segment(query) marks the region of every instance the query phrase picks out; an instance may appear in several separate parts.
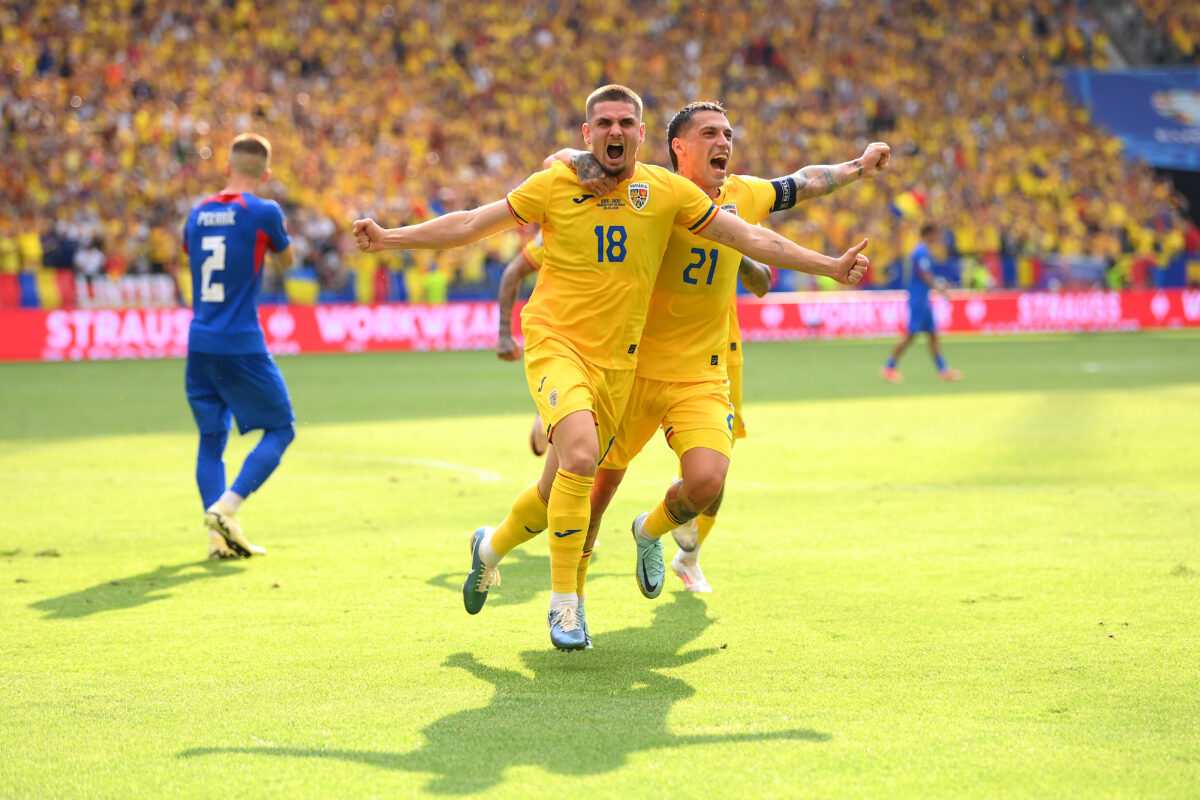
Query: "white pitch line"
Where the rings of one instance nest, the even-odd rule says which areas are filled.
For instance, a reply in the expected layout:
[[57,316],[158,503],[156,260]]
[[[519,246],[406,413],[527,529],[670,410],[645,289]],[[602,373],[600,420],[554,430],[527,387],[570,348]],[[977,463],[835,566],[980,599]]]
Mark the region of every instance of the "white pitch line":
[[297,451],[293,457],[304,457],[328,460],[343,460],[367,463],[378,463],[425,467],[469,474],[484,482],[495,482],[505,480],[504,476],[494,472],[451,462],[395,456],[348,452],[312,451]]

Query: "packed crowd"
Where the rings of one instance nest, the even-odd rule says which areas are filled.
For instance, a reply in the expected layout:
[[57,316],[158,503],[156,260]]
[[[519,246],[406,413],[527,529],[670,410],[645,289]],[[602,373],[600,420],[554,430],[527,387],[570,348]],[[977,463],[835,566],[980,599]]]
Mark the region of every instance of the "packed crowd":
[[1173,64],[1200,64],[1200,5],[1176,0],[1137,0],[1137,5],[1157,42],[1154,53],[1156,63]]
[[[912,246],[921,219],[938,219],[953,231],[952,247],[962,254],[1168,254],[1182,245],[1185,224],[1178,196],[1149,169],[1121,159],[1119,142],[1096,128],[1072,103],[1054,69],[1064,63],[1104,66],[1109,50],[1103,29],[1083,4],[1065,0],[872,0],[810,4],[661,0],[614,4],[593,0],[463,0],[454,4],[409,0],[383,3],[228,0],[102,0],[98,2],[15,2],[0,7],[0,188],[0,270],[57,266],[116,274],[173,271],[180,262],[178,229],[192,203],[221,186],[225,152],[234,134],[259,131],[274,142],[273,177],[263,193],[286,205],[298,257],[328,287],[339,287],[352,271],[370,275],[379,257],[354,253],[348,221],[366,215],[398,225],[503,195],[559,147],[579,145],[583,97],[603,82],[623,81],[644,94],[648,134],[641,158],[666,165],[665,123],[675,108],[693,99],[722,99],[738,132],[732,170],[771,178],[804,165],[847,161],[873,139],[892,144],[893,166],[882,179],[817,201],[778,228],[817,250],[839,250],[855,230],[873,233],[872,261],[886,265]],[[412,275],[411,298],[430,285],[479,285],[521,245],[513,235],[460,251],[382,262]]]

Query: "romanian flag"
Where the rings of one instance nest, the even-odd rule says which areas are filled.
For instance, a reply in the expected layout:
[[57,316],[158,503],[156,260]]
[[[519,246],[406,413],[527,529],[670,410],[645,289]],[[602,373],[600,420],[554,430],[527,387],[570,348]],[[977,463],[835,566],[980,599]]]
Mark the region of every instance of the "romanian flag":
[[910,189],[895,196],[890,203],[890,209],[895,216],[903,218],[917,217],[925,208],[927,200],[926,195],[918,189]]

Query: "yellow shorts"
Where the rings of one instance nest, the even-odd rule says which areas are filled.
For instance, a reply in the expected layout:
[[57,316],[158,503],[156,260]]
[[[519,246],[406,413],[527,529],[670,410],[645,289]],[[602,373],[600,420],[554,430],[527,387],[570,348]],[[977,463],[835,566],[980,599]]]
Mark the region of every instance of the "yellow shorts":
[[742,413],[742,401],[743,397],[742,386],[742,363],[735,365],[731,364],[727,365],[727,370],[729,381],[730,402],[734,410],[733,430],[735,439],[745,438],[747,434]]
[[604,463],[605,468],[625,469],[660,427],[664,430],[668,443],[679,456],[694,447],[706,447],[730,457],[732,446],[733,409],[729,401],[728,382],[721,380],[684,383],[659,381],[638,377],[635,381],[616,439]]
[[601,460],[616,436],[617,424],[626,408],[634,378],[634,369],[616,370],[605,369],[585,360],[565,343],[556,339],[546,338],[531,342],[527,340],[525,350],[525,372],[530,391],[548,435],[553,440],[553,427],[568,414],[583,410],[591,411],[596,421]]

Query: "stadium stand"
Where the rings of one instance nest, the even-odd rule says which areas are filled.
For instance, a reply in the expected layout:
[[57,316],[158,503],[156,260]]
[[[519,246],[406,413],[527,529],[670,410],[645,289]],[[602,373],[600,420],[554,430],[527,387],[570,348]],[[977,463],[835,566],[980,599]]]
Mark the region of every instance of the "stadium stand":
[[[783,233],[825,252],[844,246],[851,230],[872,232],[872,261],[883,268],[911,248],[921,218],[936,218],[953,230],[947,253],[961,258],[954,277],[969,286],[1027,286],[1045,282],[1047,258],[1101,260],[1109,286],[1153,280],[1153,266],[1165,264],[1195,238],[1182,197],[1148,167],[1122,158],[1120,142],[1092,125],[1064,88],[1056,67],[1120,65],[1127,60],[1090,4],[1070,1],[824,0],[816,4],[664,0],[623,5],[589,0],[462,0],[453,4],[405,0],[394,3],[104,0],[97,2],[17,2],[0,7],[0,187],[6,199],[0,227],[0,273],[71,268],[76,253],[94,238],[101,243],[108,275],[174,273],[179,263],[177,231],[191,204],[220,179],[224,152],[237,132],[256,129],[271,137],[277,154],[269,194],[286,204],[303,273],[265,288],[275,297],[378,300],[494,295],[494,278],[522,242],[515,232],[453,254],[364,256],[354,251],[347,223],[360,215],[402,224],[502,195],[560,147],[579,144],[580,100],[597,84],[623,80],[644,94],[649,132],[642,159],[667,164],[663,135],[668,114],[687,100],[717,98],[727,103],[739,142],[734,171],[771,177],[810,163],[840,163],[877,138],[893,145],[893,167],[881,180],[820,200],[777,225]],[[1135,16],[1195,61],[1196,11],[1165,0],[1138,0]],[[888,285],[895,271],[877,268],[874,285]]]

